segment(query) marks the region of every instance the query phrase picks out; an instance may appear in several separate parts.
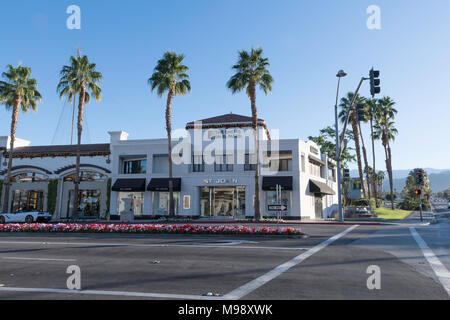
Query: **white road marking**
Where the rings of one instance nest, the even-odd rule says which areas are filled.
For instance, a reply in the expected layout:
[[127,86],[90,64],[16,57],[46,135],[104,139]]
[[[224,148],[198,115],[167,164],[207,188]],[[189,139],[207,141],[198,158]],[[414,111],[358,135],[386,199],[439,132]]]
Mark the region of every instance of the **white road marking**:
[[120,243],[96,243],[88,242],[90,243],[60,242],[36,242],[14,241],[0,241],[0,244],[17,244],[21,245],[25,244],[32,245],[56,245],[60,246],[64,245],[71,246],[85,246],[89,247],[102,246],[127,247],[127,246],[134,247],[186,247],[209,248],[229,248],[234,249],[238,248],[243,249],[262,249],[285,250],[308,250],[305,248],[297,247],[293,248],[285,247],[255,246],[240,246],[235,243],[231,242],[228,245],[224,244],[203,244],[205,245],[197,244],[142,244]]
[[450,273],[448,270],[435,255],[433,252],[422,238],[417,232],[415,228],[410,227],[410,231],[413,237],[421,249],[424,256],[430,265],[438,279],[450,297]]
[[336,235],[331,238],[312,248],[298,256],[287,262],[277,267],[265,274],[255,279],[225,295],[223,298],[229,300],[238,300],[249,294],[262,286],[272,280],[279,276],[293,267],[299,264],[316,253],[320,251],[329,245],[358,227],[358,225],[354,225],[341,233]]
[[12,260],[26,260],[45,261],[58,261],[69,262],[73,262],[77,260],[75,259],[67,259],[49,258],[36,258],[18,257],[0,257],[1,259]]
[[91,290],[81,290],[79,291],[75,290],[61,289],[39,288],[24,288],[4,287],[0,287],[0,292],[18,292],[41,293],[48,293],[67,294],[90,295],[118,296],[127,297],[159,298],[166,299],[198,300],[222,300],[222,297],[213,297],[193,295],[174,294],[152,293],[131,292],[121,291],[113,291]]

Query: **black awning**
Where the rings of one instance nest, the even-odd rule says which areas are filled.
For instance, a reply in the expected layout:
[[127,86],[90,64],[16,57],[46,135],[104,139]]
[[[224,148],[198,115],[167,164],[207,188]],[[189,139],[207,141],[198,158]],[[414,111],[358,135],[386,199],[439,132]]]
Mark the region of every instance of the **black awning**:
[[276,190],[276,186],[279,185],[282,187],[282,190],[286,190],[291,191],[293,190],[293,177],[288,176],[285,176],[281,177],[263,177],[263,182],[262,189],[265,191],[274,191]]
[[310,193],[320,194],[325,195],[334,195],[336,194],[333,189],[326,184],[324,183],[312,180],[310,180],[310,184],[309,189],[310,187]]
[[112,191],[121,192],[131,191],[136,192],[145,192],[146,179],[117,179],[115,183],[112,188]]
[[[147,188],[148,191],[164,192],[164,191],[168,192],[169,190],[169,178],[152,178]],[[178,192],[182,191],[181,190],[181,178],[173,178],[173,191]]]

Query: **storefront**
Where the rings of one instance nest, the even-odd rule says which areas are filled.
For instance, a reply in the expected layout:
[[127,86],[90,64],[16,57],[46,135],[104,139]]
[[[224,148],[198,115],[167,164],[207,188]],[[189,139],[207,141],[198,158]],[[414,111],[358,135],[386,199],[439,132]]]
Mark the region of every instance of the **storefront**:
[[119,216],[124,213],[134,212],[134,217],[140,217],[144,215],[144,196],[146,184],[146,179],[117,179],[112,188],[112,191],[117,192],[117,212],[116,212],[110,216],[117,219],[120,217],[113,217],[115,216]]
[[[152,216],[168,216],[170,211],[170,205],[169,182],[169,178],[152,178],[147,188],[152,194]],[[173,189],[174,207],[175,215],[178,215],[180,211],[180,202],[181,182],[181,178],[173,178]]]
[[234,217],[245,218],[245,191],[246,191],[244,186],[236,186],[232,187],[200,187],[200,211],[202,217]]

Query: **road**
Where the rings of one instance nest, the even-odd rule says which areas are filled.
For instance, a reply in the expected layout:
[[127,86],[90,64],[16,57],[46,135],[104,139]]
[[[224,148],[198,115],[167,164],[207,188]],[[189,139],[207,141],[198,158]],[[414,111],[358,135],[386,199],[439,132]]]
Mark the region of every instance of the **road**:
[[[82,235],[0,234],[0,299],[200,299],[271,300],[286,299],[290,300],[311,299],[450,299],[443,282],[441,269],[436,273],[413,236],[412,230],[416,231],[446,269],[450,269],[449,252],[450,223],[443,210],[440,223],[430,226],[418,223],[409,223],[374,226],[324,225],[302,225],[301,229],[307,234],[307,238],[291,237],[196,236],[186,235],[122,235],[88,234]],[[69,291],[66,286],[68,275],[65,270],[72,265],[80,266],[82,291]],[[367,286],[367,267],[377,265],[381,271],[381,289],[369,290]],[[208,293],[212,293],[218,296],[203,296]]]

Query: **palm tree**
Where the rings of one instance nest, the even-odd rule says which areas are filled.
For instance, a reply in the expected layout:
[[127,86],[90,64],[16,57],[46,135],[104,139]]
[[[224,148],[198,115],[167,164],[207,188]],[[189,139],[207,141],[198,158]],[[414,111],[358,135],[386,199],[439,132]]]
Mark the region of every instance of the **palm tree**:
[[[366,190],[364,187],[364,179],[362,166],[361,159],[360,145],[359,136],[358,124],[354,110],[350,110],[351,103],[354,97],[354,93],[348,92],[347,97],[343,97],[340,104],[341,110],[339,114],[339,119],[340,117],[342,123],[344,123],[347,117],[347,115],[350,111],[350,120],[352,124],[352,128],[354,137],[355,146],[357,158],[358,168],[360,180],[363,187],[363,195],[366,199]],[[355,102],[355,105],[363,102],[363,100],[358,96]]]
[[[362,119],[357,119],[358,130],[360,135],[362,147],[364,163],[364,171],[366,175],[367,187],[368,198],[371,199],[370,184],[371,178],[370,180],[369,169],[367,154],[363,135],[361,126],[361,122],[367,123],[368,119],[367,108],[365,104],[367,100],[365,98],[361,98],[361,100],[364,104],[364,109],[363,107],[364,114],[364,118]],[[363,184],[362,183],[364,189],[364,182]]]
[[394,125],[395,124],[394,119],[397,112],[394,108],[395,102],[389,97],[385,97],[379,100],[380,106],[380,112],[377,117],[375,126],[374,127],[374,133],[375,139],[381,139],[385,151],[386,165],[388,174],[390,189],[391,201],[391,205],[393,211],[394,209],[394,198],[392,164],[392,157],[390,145],[390,141],[395,141],[395,137],[398,133],[398,132]]
[[42,100],[41,94],[37,90],[38,86],[37,81],[31,77],[31,68],[25,67],[19,63],[16,69],[11,65],[7,66],[8,71],[3,73],[2,76],[6,81],[0,81],[0,103],[4,104],[8,111],[12,108],[11,136],[10,139],[10,149],[8,159],[8,166],[6,179],[4,185],[5,186],[3,208],[3,213],[7,213],[9,205],[9,197],[11,182],[11,176],[13,156],[17,125],[18,121],[19,109],[24,113],[28,112],[31,107],[32,112],[37,112],[37,106]]
[[376,182],[379,189],[380,195],[382,194],[382,190],[385,179],[385,172],[383,171],[379,171],[379,172],[375,174]]
[[80,171],[80,150],[83,125],[83,113],[85,105],[90,102],[91,95],[95,98],[97,102],[101,102],[101,89],[99,85],[103,79],[102,74],[96,70],[96,64],[90,63],[88,57],[86,56],[81,57],[79,52],[76,57],[70,57],[71,64],[63,67],[60,73],[61,77],[57,88],[60,98],[67,97],[70,104],[76,95],[78,95],[77,145],[76,160],[76,170],[74,184],[74,189],[72,218],[76,219],[78,215],[79,199]]
[[374,175],[371,180],[372,180],[372,187],[377,208],[378,206],[379,208],[378,201],[377,189],[376,180],[377,182],[376,175],[376,159],[375,150],[374,127],[374,121],[379,113],[380,108],[377,99],[367,99],[366,102],[366,108],[369,122],[370,122],[371,134],[373,165],[372,174]]
[[173,194],[173,174],[171,128],[171,109],[174,96],[183,96],[192,90],[187,72],[190,69],[182,63],[185,57],[183,54],[179,55],[174,52],[166,52],[161,60],[159,60],[153,74],[149,79],[148,82],[151,87],[152,93],[156,88],[157,95],[161,97],[168,91],[165,117],[166,115],[166,127],[168,140],[169,164],[169,216],[175,216],[175,210]]
[[252,119],[252,126],[254,131],[256,162],[255,175],[255,218],[257,221],[261,220],[260,191],[259,141],[258,136],[258,115],[256,101],[256,86],[263,90],[266,95],[272,91],[272,85],[274,81],[267,68],[270,64],[267,58],[262,58],[263,51],[261,48],[253,49],[249,52],[243,50],[239,52],[239,58],[237,63],[232,67],[236,72],[230,79],[227,84],[227,87],[232,90],[233,94],[241,91],[245,89],[251,103]]

